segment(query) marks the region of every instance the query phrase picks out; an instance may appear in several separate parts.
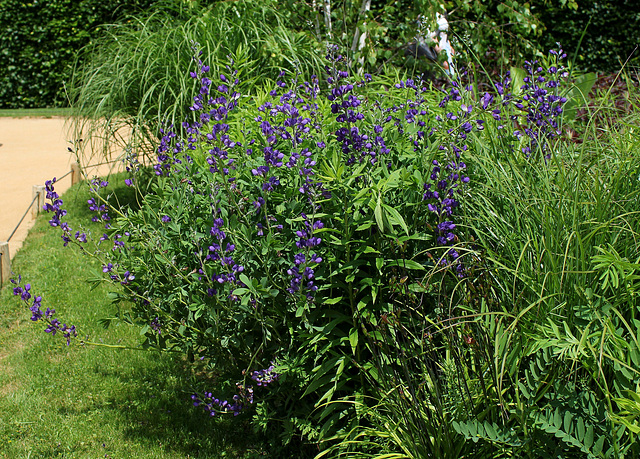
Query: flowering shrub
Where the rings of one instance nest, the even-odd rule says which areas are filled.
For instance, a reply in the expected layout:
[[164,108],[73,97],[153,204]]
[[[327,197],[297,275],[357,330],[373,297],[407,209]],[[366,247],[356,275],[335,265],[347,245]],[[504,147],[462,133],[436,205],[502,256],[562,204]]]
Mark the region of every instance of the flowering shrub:
[[234,396],[225,400],[207,389],[192,395],[192,402],[212,415],[227,412],[236,415],[254,406],[258,425],[271,429],[270,418],[288,419],[284,431],[301,427],[310,438],[327,435],[308,420],[313,407],[323,406],[319,416],[328,417],[337,409],[335,404],[323,404],[341,396],[367,392],[371,371],[368,330],[402,310],[397,293],[403,291],[402,301],[414,301],[427,314],[443,320],[449,314],[424,280],[428,271],[439,271],[438,289],[454,292],[461,281],[470,277],[477,259],[465,242],[472,240],[457,217],[473,182],[467,170],[479,135],[507,132],[507,146],[513,150],[523,136],[513,135],[516,119],[533,145],[541,145],[540,138],[550,139],[549,120],[561,113],[556,84],[540,90],[540,77],[523,87],[523,102],[508,95],[508,82],[497,86],[497,93],[477,96],[472,86],[456,82],[440,97],[410,78],[384,90],[369,74],[354,80],[344,69],[344,58],[331,48],[327,56],[327,90],[321,90],[319,78],[304,82],[282,73],[276,86],[248,97],[237,92],[239,82],[232,66],[223,74],[210,76],[210,68],[196,56],[197,70],[190,74],[201,86],[192,103],[193,119],[182,124],[187,136],[180,139],[171,126],[163,127],[150,189],[142,188],[141,167],[130,157],[128,185],[140,191],[138,207],[121,208],[103,190],[109,183],[96,179],[89,184],[95,196],[87,202],[96,229],[74,232],[64,221],[63,203],[54,190],[55,179],[47,183],[48,210],[54,215],[50,223],[62,229],[64,242],[84,246],[93,234],[105,279],[121,286],[118,301],[128,301],[131,316],[142,325],[147,346],[178,350],[206,362],[215,373],[219,389]]

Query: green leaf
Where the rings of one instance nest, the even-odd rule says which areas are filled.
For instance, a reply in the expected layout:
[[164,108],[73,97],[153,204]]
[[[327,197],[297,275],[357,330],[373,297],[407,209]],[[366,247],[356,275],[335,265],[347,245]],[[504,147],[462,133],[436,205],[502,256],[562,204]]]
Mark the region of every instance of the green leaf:
[[384,234],[384,218],[383,214],[381,201],[381,197],[379,195],[377,203],[374,210],[374,216],[379,229],[380,233]]
[[344,298],[341,296],[338,297],[326,299],[323,303],[324,304],[331,305],[336,304],[342,300]]
[[[592,449],[592,453],[595,455],[599,455],[601,453],[604,446],[605,436],[600,436],[596,442],[595,443]],[[587,437],[589,435],[588,431],[587,433]]]
[[562,417],[560,408],[558,407],[555,412],[554,414],[553,421],[553,425],[558,429],[560,429],[562,426]]
[[319,388],[327,385],[331,383],[332,379],[331,375],[326,375],[328,376],[314,378],[313,380],[306,389],[302,396],[303,397],[309,394],[315,392]]
[[366,230],[372,227],[374,222],[368,221],[364,223],[359,225],[355,230],[356,231],[361,231]]
[[526,71],[524,69],[515,67],[511,67],[510,74],[512,79],[512,83],[513,93],[515,96],[521,92],[521,88],[524,83],[524,79],[526,75]]
[[[583,441],[584,445],[587,449],[591,448],[592,443],[593,445],[594,437],[594,427],[591,425],[589,425],[584,436],[584,439],[580,441]],[[604,438],[605,437],[601,437],[599,440]],[[597,454],[595,451],[593,453]],[[582,421],[582,419],[579,420]]]
[[570,434],[571,433],[572,419],[573,417],[570,411],[566,411],[565,413],[564,420],[564,430],[565,432]]
[[334,380],[334,375],[328,373],[334,370],[339,360],[343,360],[345,358],[335,356],[326,360],[320,365],[315,367],[313,371],[315,374],[312,381],[306,389],[302,396],[303,397],[315,391],[322,386],[326,385]]
[[581,441],[583,441],[586,447],[588,448],[592,445],[590,443],[588,446],[585,437],[585,427],[584,420],[580,417],[579,416],[577,423],[576,430],[577,438]]
[[376,259],[376,268],[380,271],[382,268],[384,264],[384,259],[379,257],[377,258]]
[[490,423],[486,422],[485,421],[484,427],[486,431],[486,433],[489,438],[496,439],[498,438],[496,430]]
[[383,204],[384,209],[390,214],[391,225],[395,224],[401,226],[404,231],[406,235],[409,235],[409,230],[406,223],[400,213],[394,208],[385,204]]
[[361,311],[366,308],[369,304],[368,300],[370,300],[370,297],[368,296],[365,298],[364,298],[358,302],[357,307],[358,311]]
[[239,275],[241,282],[242,282],[249,288],[253,287],[252,286],[252,283],[248,276],[243,273],[240,273],[240,277]]
[[356,354],[356,349],[358,344],[358,340],[359,334],[358,329],[354,327],[350,330],[349,335],[349,341],[351,346],[352,352],[355,357]]
[[404,260],[386,260],[385,262],[387,266],[394,267],[394,266],[401,267],[412,270],[425,270],[424,266],[412,260],[402,259]]

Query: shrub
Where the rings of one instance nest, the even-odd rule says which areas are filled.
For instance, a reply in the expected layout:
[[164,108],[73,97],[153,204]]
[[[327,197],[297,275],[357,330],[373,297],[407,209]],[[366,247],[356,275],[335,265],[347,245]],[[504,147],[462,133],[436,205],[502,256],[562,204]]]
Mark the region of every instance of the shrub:
[[[626,178],[631,161],[618,168],[617,195],[593,194],[610,186],[589,188],[582,178],[586,155],[560,149],[563,106],[564,52],[552,53],[544,64],[530,62],[519,95],[509,94],[510,78],[495,84],[495,93],[477,94],[472,85],[455,83],[444,93],[431,92],[410,78],[389,85],[368,75],[353,80],[343,68],[344,59],[330,49],[326,92],[320,89],[318,80],[302,81],[297,74],[282,73],[274,85],[249,97],[240,93],[241,83],[232,67],[211,76],[211,67],[197,55],[192,75],[198,88],[190,106],[195,118],[182,126],[186,134],[179,137],[168,124],[162,129],[154,180],[146,188],[143,177],[150,172],[129,156],[127,184],[140,193],[136,207],[119,207],[101,179],[90,182],[95,196],[88,202],[96,225],[88,229],[70,229],[52,181],[47,184],[53,226],[61,228],[64,242],[83,246],[89,237],[99,240],[104,279],[117,285],[118,317],[140,324],[147,346],[183,352],[207,365],[209,378],[201,382],[191,401],[209,414],[251,415],[254,427],[270,435],[274,454],[287,454],[278,448],[296,439],[311,443],[346,437],[340,448],[350,448],[358,438],[387,430],[382,448],[403,445],[405,454],[459,457],[464,452],[500,453],[497,443],[535,454],[554,444],[559,455],[637,447],[629,432],[636,427],[634,398],[627,394],[639,380],[630,362],[636,358],[637,347],[615,348],[632,335],[630,306],[637,288],[637,260],[632,259],[637,192]],[[38,296],[30,306],[33,318],[73,341],[76,329],[56,321]],[[620,285],[621,279],[628,284],[626,295],[608,295],[608,285]],[[589,273],[598,270],[606,273],[607,284],[591,283]],[[591,167],[587,176],[600,181],[609,171]],[[604,313],[617,309],[614,328],[608,328]],[[372,396],[380,402],[377,412],[361,406]],[[358,431],[362,427],[380,421],[380,429]],[[566,281],[578,286],[576,292],[563,290]],[[604,203],[594,207],[578,207],[583,201]],[[622,419],[599,425],[605,415]],[[567,359],[581,367],[575,372],[566,366]],[[15,291],[24,298],[29,289],[18,286]],[[619,407],[610,404],[611,394],[621,400]],[[359,453],[375,448],[361,443]],[[557,407],[571,406],[568,416]]]
[[[394,457],[549,457],[625,457],[639,454],[637,389],[640,376],[635,364],[638,358],[637,297],[640,263],[638,255],[638,167],[632,156],[639,139],[629,130],[638,114],[621,123],[616,130],[602,134],[602,126],[580,125],[580,144],[556,136],[557,129],[546,123],[566,105],[563,98],[549,104],[559,75],[555,62],[528,63],[524,84],[516,96],[511,84],[496,86],[501,94],[492,112],[499,124],[487,120],[484,136],[473,136],[474,152],[465,158],[472,182],[457,219],[469,239],[473,237],[473,267],[454,289],[442,287],[441,273],[433,269],[422,282],[440,306],[439,310],[428,311],[426,297],[413,298],[409,289],[400,292],[397,311],[370,334],[377,374],[384,374],[373,407],[354,399],[366,422],[343,435],[331,452],[358,458],[364,447]],[[552,136],[520,136],[525,119]]]
[[637,47],[640,43],[640,14],[634,1],[580,1],[578,8],[561,11],[558,6],[552,5],[541,8],[540,19],[545,24],[546,32],[539,40],[540,46],[549,46],[559,41],[569,49],[577,50],[576,63],[581,69],[588,71],[615,72],[631,57],[638,59]]
[[[281,78],[271,89],[248,98],[236,91],[242,85],[232,69],[210,78],[211,67],[199,61],[193,73],[200,85],[191,105],[196,118],[183,126],[187,134],[181,139],[167,126],[163,128],[155,179],[148,190],[141,186],[140,209],[109,209],[103,181],[91,182],[96,195],[88,204],[105,229],[73,230],[64,224],[64,212],[50,182],[48,186],[54,225],[62,228],[64,242],[82,245],[88,237],[99,238],[105,278],[123,287],[118,299],[132,303],[120,313],[142,324],[147,346],[176,349],[208,362],[215,374],[226,402],[212,391],[199,392],[193,401],[213,413],[255,409],[255,424],[286,438],[303,430],[307,438],[318,440],[347,422],[344,408],[332,403],[309,418],[315,407],[344,395],[366,391],[367,354],[362,324],[378,321],[381,314],[392,312],[391,295],[400,279],[412,279],[434,262],[454,272],[462,270],[455,247],[455,225],[451,220],[467,182],[460,154],[467,134],[477,126],[442,117],[442,129],[429,132],[423,119],[430,115],[425,90],[409,79],[396,84],[388,94],[380,95],[380,83],[372,83],[370,75],[352,83],[338,55],[328,69],[330,92],[322,97],[316,78],[302,83],[296,74]],[[140,175],[145,172],[133,161],[128,168]],[[138,187],[141,178],[136,174],[126,183]],[[447,139],[440,151],[435,141]],[[329,421],[321,428],[317,416]]]

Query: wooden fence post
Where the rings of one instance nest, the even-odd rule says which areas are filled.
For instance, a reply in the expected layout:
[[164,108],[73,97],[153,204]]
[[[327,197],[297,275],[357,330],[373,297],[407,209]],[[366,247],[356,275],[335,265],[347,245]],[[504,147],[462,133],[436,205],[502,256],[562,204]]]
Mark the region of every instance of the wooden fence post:
[[34,206],[32,206],[32,215],[34,219],[38,217],[37,216],[43,209],[45,202],[45,187],[41,185],[33,185],[32,190],[32,197],[35,198],[37,197],[34,202]]
[[9,248],[9,242],[0,242],[0,288],[4,283],[9,281],[11,274],[11,264]]
[[81,173],[79,164],[77,162],[73,162],[72,164],[71,162],[71,184],[73,185],[80,182],[81,180]]

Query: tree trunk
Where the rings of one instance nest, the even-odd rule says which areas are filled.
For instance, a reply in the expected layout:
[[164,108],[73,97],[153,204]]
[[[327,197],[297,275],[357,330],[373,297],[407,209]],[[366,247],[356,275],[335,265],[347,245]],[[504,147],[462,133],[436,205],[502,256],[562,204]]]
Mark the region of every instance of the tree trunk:
[[332,34],[331,11],[331,0],[323,0],[324,12],[324,16],[325,26],[327,31],[326,36],[327,36],[327,40],[331,40],[332,38]]
[[314,23],[316,36],[317,40],[321,42],[322,41],[322,37],[320,29],[319,18],[319,9],[317,4],[317,0],[313,0],[312,3],[312,9],[314,12]]
[[[359,25],[361,20],[366,18],[371,6],[371,0],[363,0],[359,12],[355,31],[351,49],[353,56],[357,52],[363,51],[365,45],[367,36],[366,27],[366,20],[363,24],[365,31],[361,32]],[[359,73],[363,71],[364,57],[360,56],[358,60],[358,64],[360,68]]]

